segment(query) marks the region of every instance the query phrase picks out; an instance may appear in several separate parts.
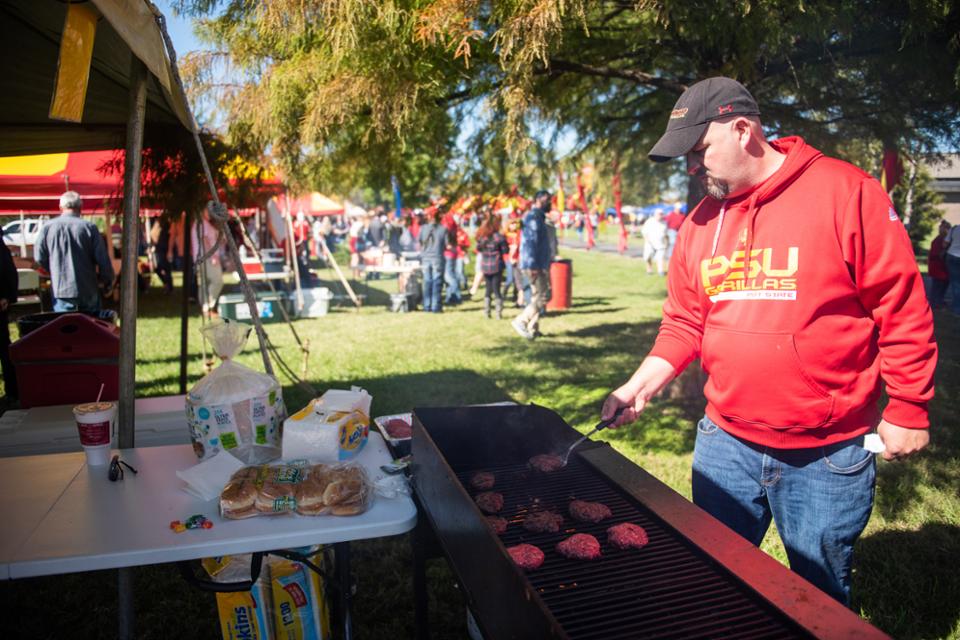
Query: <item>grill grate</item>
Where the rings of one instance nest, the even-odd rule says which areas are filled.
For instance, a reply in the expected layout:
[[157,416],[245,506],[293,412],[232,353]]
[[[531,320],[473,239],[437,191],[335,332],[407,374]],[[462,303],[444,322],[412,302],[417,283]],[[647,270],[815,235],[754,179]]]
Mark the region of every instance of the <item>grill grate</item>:
[[[810,636],[777,610],[760,600],[734,577],[668,527],[649,510],[636,502],[575,456],[565,469],[547,474],[538,473],[523,465],[495,466],[456,472],[459,480],[472,496],[480,493],[469,486],[469,479],[476,470],[494,472],[497,482],[492,490],[504,495],[504,507],[498,515],[508,521],[507,530],[499,537],[506,547],[526,542],[540,548],[546,556],[542,567],[524,574],[569,637],[579,640],[629,638],[712,638],[763,639],[806,638]],[[601,543],[602,557],[594,562],[565,559],[555,551],[556,544],[574,533],[590,533]],[[645,527],[650,543],[640,550],[619,550],[606,543],[606,528],[627,521]],[[577,522],[570,517],[566,506],[574,499],[605,503],[614,516],[597,524]],[[531,510],[548,509],[565,516],[559,533],[532,533],[522,528],[522,521]]]

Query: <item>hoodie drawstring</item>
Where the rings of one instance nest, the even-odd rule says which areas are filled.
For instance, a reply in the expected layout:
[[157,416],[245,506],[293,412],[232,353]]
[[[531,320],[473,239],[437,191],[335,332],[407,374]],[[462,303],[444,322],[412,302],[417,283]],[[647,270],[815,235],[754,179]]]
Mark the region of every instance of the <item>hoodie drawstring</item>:
[[724,200],[721,206],[720,210],[718,223],[713,240],[712,245],[711,253],[710,255],[711,259],[715,256],[718,245],[719,239],[725,216],[726,206],[726,200]]
[[[749,272],[749,267],[752,249],[754,232],[755,221],[758,211],[757,204],[759,193],[754,193],[748,201],[748,209],[747,213],[748,219],[746,229],[744,263],[744,267],[745,273]],[[727,201],[724,200],[720,209],[718,222],[713,239],[710,257],[715,257],[717,250],[722,229],[724,223],[727,205]]]

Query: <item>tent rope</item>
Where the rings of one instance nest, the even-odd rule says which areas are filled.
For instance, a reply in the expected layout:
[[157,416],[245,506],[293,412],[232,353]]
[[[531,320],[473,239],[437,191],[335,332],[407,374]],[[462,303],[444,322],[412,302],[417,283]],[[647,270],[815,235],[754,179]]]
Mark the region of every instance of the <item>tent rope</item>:
[[[215,222],[218,229],[218,240],[209,251],[200,256],[197,262],[203,262],[211,256],[218,246],[221,238],[225,238],[227,249],[235,265],[241,265],[239,253],[232,236],[225,228],[228,217],[226,205],[220,202],[211,171],[203,148],[195,118],[192,111],[188,110],[191,132],[193,136],[206,178],[211,199],[207,206],[211,220]],[[268,341],[257,311],[256,299],[245,273],[241,267],[236,270],[240,280],[241,290],[247,303],[257,336],[260,351],[266,373],[276,378],[267,347]],[[161,32],[170,60],[170,67],[176,85],[185,104],[189,103],[178,69],[175,49],[167,31],[165,17],[153,3],[146,0],[154,15]]]
[[[227,227],[230,214],[225,204],[220,202],[210,167],[203,149],[196,121],[192,111],[188,111],[190,118],[191,130],[203,168],[212,200],[207,207],[210,218],[215,223],[218,233],[217,242],[206,252],[201,242],[201,254],[197,260],[198,264],[205,262],[217,251],[221,241],[225,240],[225,244],[240,280],[241,290],[248,305],[258,339],[259,348],[266,372],[276,378],[269,353],[272,353],[279,366],[289,379],[315,397],[318,393],[311,385],[300,378],[282,358],[278,350],[269,339],[262,325],[257,308],[255,294],[243,268],[239,252],[233,237]],[[146,0],[154,15],[161,32],[170,60],[170,67],[176,85],[185,104],[189,104],[184,86],[179,73],[175,49],[167,30],[165,17],[150,0]],[[283,305],[278,305],[302,353],[308,356],[309,350],[300,339]],[[251,241],[257,260],[263,264],[259,253]],[[272,282],[266,280],[272,293],[277,294]],[[249,239],[241,222],[240,227],[245,237]]]

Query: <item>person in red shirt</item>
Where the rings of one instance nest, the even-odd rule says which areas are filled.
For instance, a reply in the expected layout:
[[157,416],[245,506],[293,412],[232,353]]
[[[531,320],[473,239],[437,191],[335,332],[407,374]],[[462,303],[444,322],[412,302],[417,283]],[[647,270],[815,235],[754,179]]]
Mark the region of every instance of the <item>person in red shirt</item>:
[[[444,273],[444,280],[445,290],[443,303],[448,306],[457,305],[462,302],[462,296],[460,290],[460,281],[457,270],[458,244],[457,242],[459,227],[456,217],[449,210],[442,218],[440,224],[447,229],[447,244],[444,251],[445,266]],[[459,262],[462,266],[462,257]]]
[[[616,426],[634,421],[656,393],[698,356],[706,373],[706,414],[698,425],[693,460],[693,501],[757,546],[775,520],[793,570],[841,602],[848,603],[853,546],[869,519],[874,494],[875,460],[864,437],[876,429],[887,460],[904,460],[928,445],[928,410],[937,358],[932,321],[908,235],[880,182],[851,165],[825,156],[796,136],[766,141],[754,98],[737,81],[720,77],[693,84],[678,100],[664,134],[648,155],[656,162],[686,155],[689,176],[699,180],[708,194],[682,224],[668,278],[668,296],[655,345],[629,380],[606,397],[601,415],[607,419],[623,408]],[[889,399],[882,413],[878,409],[882,382]]]
[[928,254],[928,275],[930,279],[930,288],[928,297],[931,308],[936,309],[943,307],[945,295],[949,284],[949,278],[945,258],[945,239],[951,227],[947,221],[941,220],[939,227],[939,232],[932,242]]
[[664,219],[667,226],[667,244],[665,257],[668,264],[673,253],[680,227],[686,218],[682,210],[682,203],[676,202],[672,210]]

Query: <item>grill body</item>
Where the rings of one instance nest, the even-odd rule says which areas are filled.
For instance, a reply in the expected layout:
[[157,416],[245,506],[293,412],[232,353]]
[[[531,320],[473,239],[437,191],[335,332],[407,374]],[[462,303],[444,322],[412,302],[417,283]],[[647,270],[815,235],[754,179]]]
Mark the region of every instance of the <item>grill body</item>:
[[[546,475],[529,469],[526,460],[540,453],[560,453],[581,435],[548,408],[529,406],[416,409],[413,416],[413,479],[424,511],[456,573],[486,638],[733,638],[886,637],[878,631],[755,548],[606,445],[587,441],[577,449],[567,468]],[[497,478],[494,489],[505,498],[500,516],[508,520],[507,532],[496,536],[475,504],[468,479],[476,471],[492,471]],[[555,551],[556,543],[575,533],[590,533],[600,541],[603,556],[594,562],[565,559]],[[617,550],[606,542],[606,528],[628,521],[645,527],[650,541],[642,550]],[[597,524],[577,522],[566,511],[573,499],[602,502],[612,509],[613,517]],[[545,563],[537,570],[525,572],[512,564],[505,547],[521,543],[533,544],[545,552]],[[522,520],[531,510],[552,510],[565,517],[559,533],[532,533],[522,529]]]

